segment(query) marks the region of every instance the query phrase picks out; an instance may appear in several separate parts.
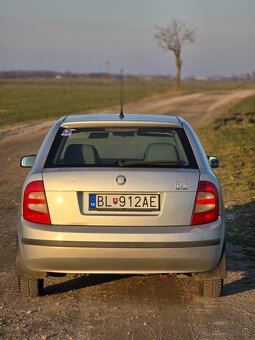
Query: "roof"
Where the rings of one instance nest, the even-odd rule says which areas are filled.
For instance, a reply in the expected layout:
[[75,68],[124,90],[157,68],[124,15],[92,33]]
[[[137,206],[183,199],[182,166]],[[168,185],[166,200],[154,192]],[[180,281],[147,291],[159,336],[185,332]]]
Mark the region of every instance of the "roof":
[[127,123],[132,124],[137,123],[140,125],[139,123],[151,124],[155,123],[156,125],[163,124],[168,124],[176,126],[183,126],[177,116],[156,115],[144,114],[124,114],[124,118],[120,118],[118,114],[82,114],[80,115],[71,115],[66,117],[62,122],[61,126],[66,127],[74,125],[78,126],[86,126],[91,124],[89,123],[106,124],[113,123],[119,125]]

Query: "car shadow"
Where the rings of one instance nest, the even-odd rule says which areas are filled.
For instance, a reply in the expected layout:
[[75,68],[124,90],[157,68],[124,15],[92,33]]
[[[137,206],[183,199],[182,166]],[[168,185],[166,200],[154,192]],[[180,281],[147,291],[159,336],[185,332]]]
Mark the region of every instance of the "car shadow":
[[255,281],[253,277],[253,279],[248,277],[244,277],[242,278],[229,283],[225,284],[223,290],[222,296],[229,296],[234,295],[252,290],[254,290],[255,288]]
[[61,282],[51,285],[45,287],[44,290],[43,295],[51,295],[59,293],[65,293],[70,291],[82,289],[88,287],[96,286],[102,284],[127,278],[133,276],[131,275],[98,274],[94,274],[92,275],[86,275],[73,278],[69,279],[67,278],[65,281]]

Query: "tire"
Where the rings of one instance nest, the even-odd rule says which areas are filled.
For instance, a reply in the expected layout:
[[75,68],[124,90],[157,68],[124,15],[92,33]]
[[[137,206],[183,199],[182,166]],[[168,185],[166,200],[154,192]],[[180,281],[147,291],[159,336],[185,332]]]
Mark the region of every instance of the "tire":
[[216,298],[221,296],[223,287],[223,279],[214,279],[210,280],[205,280],[200,282],[200,289],[201,295],[205,298]]
[[22,296],[28,298],[30,297],[33,298],[40,296],[43,294],[43,288],[44,280],[42,279],[36,279],[24,277],[18,277],[19,286],[19,290]]

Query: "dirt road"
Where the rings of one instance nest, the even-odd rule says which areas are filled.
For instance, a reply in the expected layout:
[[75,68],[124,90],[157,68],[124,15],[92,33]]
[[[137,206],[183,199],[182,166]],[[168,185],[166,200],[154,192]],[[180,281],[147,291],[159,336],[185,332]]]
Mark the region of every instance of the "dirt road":
[[198,93],[187,95],[183,95],[172,97],[167,96],[169,95],[160,96],[160,98],[155,97],[154,99],[149,98],[134,104],[127,105],[126,112],[139,113],[167,114],[180,116],[189,121],[193,126],[197,127],[203,124],[214,121],[216,115],[223,113],[228,107],[233,105],[245,97],[255,94],[255,90],[249,90],[235,91],[227,92],[227,91],[204,93]]
[[[17,212],[20,200],[20,188],[26,174],[24,169],[19,168],[19,160],[22,155],[36,152],[50,124],[47,122],[43,124],[28,125],[0,130],[1,187],[0,226],[0,335],[0,339],[202,339],[239,339],[254,338],[255,330],[255,280],[254,264],[239,247],[229,244],[228,248],[229,258],[229,273],[225,283],[223,298],[206,301],[196,296],[198,288],[191,280],[172,278],[160,279],[159,275],[141,276],[94,275],[89,277],[50,278],[46,280],[45,296],[32,300],[21,299],[18,292],[14,269]],[[219,109],[249,94],[246,90],[228,93],[194,94],[170,99],[165,96],[143,101],[137,104],[128,105],[125,111],[136,112],[163,113],[178,113],[197,126],[210,119],[215,109]],[[229,213],[228,218],[233,220],[233,216]]]

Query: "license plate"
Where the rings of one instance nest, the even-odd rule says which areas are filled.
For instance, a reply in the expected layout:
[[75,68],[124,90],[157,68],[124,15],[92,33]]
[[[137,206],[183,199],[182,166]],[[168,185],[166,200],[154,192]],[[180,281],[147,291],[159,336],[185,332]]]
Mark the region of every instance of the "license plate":
[[159,211],[159,194],[89,194],[89,210],[124,210],[135,211],[139,210],[148,211]]

